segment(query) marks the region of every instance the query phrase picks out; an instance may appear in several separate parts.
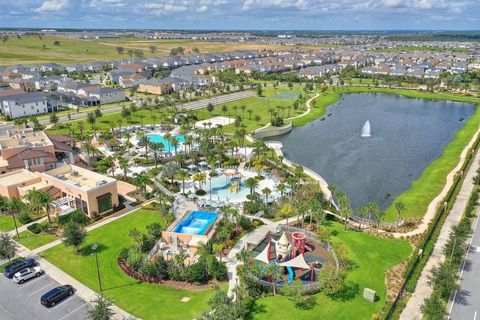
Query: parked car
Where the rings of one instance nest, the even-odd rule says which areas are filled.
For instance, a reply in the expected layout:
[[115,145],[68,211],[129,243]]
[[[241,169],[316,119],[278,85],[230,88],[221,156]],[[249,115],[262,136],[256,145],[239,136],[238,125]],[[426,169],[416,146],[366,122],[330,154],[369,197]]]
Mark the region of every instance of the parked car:
[[13,278],[14,274],[18,272],[23,269],[32,267],[36,266],[36,262],[35,260],[31,258],[26,258],[28,259],[19,260],[12,263],[5,267],[4,274],[7,278]]
[[30,279],[33,278],[37,277],[43,274],[43,270],[39,267],[37,266],[35,267],[25,268],[14,274],[13,279],[17,283],[21,284]]
[[42,296],[40,300],[41,304],[48,308],[53,306],[60,302],[66,298],[74,294],[74,288],[70,285],[64,285],[55,288],[46,293]]

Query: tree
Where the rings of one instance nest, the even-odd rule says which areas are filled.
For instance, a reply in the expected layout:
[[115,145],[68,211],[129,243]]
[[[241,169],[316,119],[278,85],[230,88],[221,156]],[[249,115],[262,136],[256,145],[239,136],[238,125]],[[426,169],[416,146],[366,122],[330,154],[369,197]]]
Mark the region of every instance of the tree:
[[16,244],[8,233],[1,233],[0,236],[0,260],[7,260],[10,262],[13,257],[15,256]]
[[153,45],[149,46],[150,53],[152,54],[156,52],[157,51],[157,47]]
[[286,224],[288,227],[288,220],[289,216],[293,213],[293,211],[292,207],[290,203],[287,202],[283,204],[279,211],[279,212],[282,216],[286,218]]
[[273,291],[274,297],[276,294],[276,282],[282,275],[282,267],[275,263],[269,263],[265,270],[265,274],[269,277],[273,285]]
[[347,230],[348,222],[348,220],[352,213],[352,209],[347,196],[343,192],[337,191],[337,192],[336,196],[339,203],[340,211],[341,214],[344,220],[344,229]]
[[424,317],[429,320],[438,320],[445,319],[446,315],[445,307],[443,307],[444,303],[440,297],[440,295],[437,291],[433,291],[432,295],[424,300],[423,304],[421,306],[421,311]]
[[180,169],[180,167],[176,162],[172,161],[167,163],[162,167],[161,175],[164,177],[170,178],[171,180],[171,184],[173,184],[173,181],[174,177]]
[[257,90],[257,95],[258,97],[262,97],[263,95],[263,91],[260,85],[259,87],[258,85]]
[[140,135],[138,138],[138,144],[143,147],[145,148],[145,159],[148,160],[148,148],[150,145],[150,141],[147,135]]
[[185,180],[189,178],[190,176],[190,175],[187,171],[182,169],[181,171],[180,169],[176,175],[176,179],[181,180],[182,182],[182,191],[185,195]]
[[78,254],[79,250],[79,249],[81,245],[84,241],[86,236],[86,231],[77,223],[73,221],[71,221],[66,224],[64,228],[63,233],[64,242],[65,246],[73,246]]
[[119,167],[123,170],[124,174],[124,179],[127,180],[127,172],[129,165],[129,160],[123,157],[118,160],[119,162]]
[[207,111],[211,114],[214,109],[214,105],[212,103],[208,103],[207,106]]
[[92,301],[92,306],[88,311],[88,319],[93,320],[108,320],[112,319],[113,314],[114,314],[112,310],[111,311],[112,304],[108,299],[101,295],[97,295],[96,299]]
[[37,196],[37,200],[40,206],[44,208],[48,218],[49,223],[51,223],[50,210],[50,204],[52,203],[53,199],[52,195],[47,191],[40,191]]
[[54,125],[55,128],[56,126],[57,122],[58,124],[59,119],[57,115],[55,114],[57,113],[52,113],[50,116],[50,123]]
[[89,112],[87,115],[87,124],[88,122],[91,126],[93,132],[94,128],[96,121],[96,117],[94,112]]
[[53,45],[58,46],[60,45],[60,41],[56,40],[53,42]]
[[119,54],[123,54],[125,50],[123,47],[116,47],[117,53]]
[[401,218],[401,214],[406,208],[404,204],[402,202],[398,201],[399,202],[395,202],[395,206],[397,213],[397,228],[399,228],[400,218]]

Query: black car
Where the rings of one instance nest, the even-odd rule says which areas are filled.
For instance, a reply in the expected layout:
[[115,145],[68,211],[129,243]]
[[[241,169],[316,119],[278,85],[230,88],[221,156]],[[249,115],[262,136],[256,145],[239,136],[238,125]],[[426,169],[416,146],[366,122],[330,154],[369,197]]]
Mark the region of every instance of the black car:
[[57,304],[57,303],[74,294],[74,288],[70,285],[64,285],[55,288],[46,293],[42,296],[40,300],[41,304],[47,307],[51,307]]
[[27,258],[22,260],[16,261],[12,263],[5,267],[4,274],[7,278],[13,278],[14,274],[18,272],[23,269],[32,267],[36,266],[36,262],[35,260],[31,258]]

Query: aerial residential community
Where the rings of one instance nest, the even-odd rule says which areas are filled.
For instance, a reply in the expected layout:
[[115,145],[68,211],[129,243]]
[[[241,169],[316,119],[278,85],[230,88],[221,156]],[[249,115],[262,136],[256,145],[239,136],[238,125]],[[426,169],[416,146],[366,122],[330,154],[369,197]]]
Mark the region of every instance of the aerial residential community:
[[451,320],[476,319],[480,301],[480,233],[477,229],[480,188],[480,4],[470,1],[336,1],[218,1],[44,0],[20,1],[2,4],[0,24],[0,265],[0,320],[211,319],[215,320],[352,319]]

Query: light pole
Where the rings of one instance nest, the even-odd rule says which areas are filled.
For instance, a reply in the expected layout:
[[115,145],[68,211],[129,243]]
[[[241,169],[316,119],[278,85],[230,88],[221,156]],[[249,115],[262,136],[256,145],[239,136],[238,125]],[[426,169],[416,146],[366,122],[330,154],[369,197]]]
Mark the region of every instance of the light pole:
[[100,291],[101,292],[103,291],[102,286],[100,273],[98,260],[98,256],[97,252],[98,244],[96,243],[91,246],[92,251],[94,251],[95,255],[96,263],[97,273],[99,285]]

